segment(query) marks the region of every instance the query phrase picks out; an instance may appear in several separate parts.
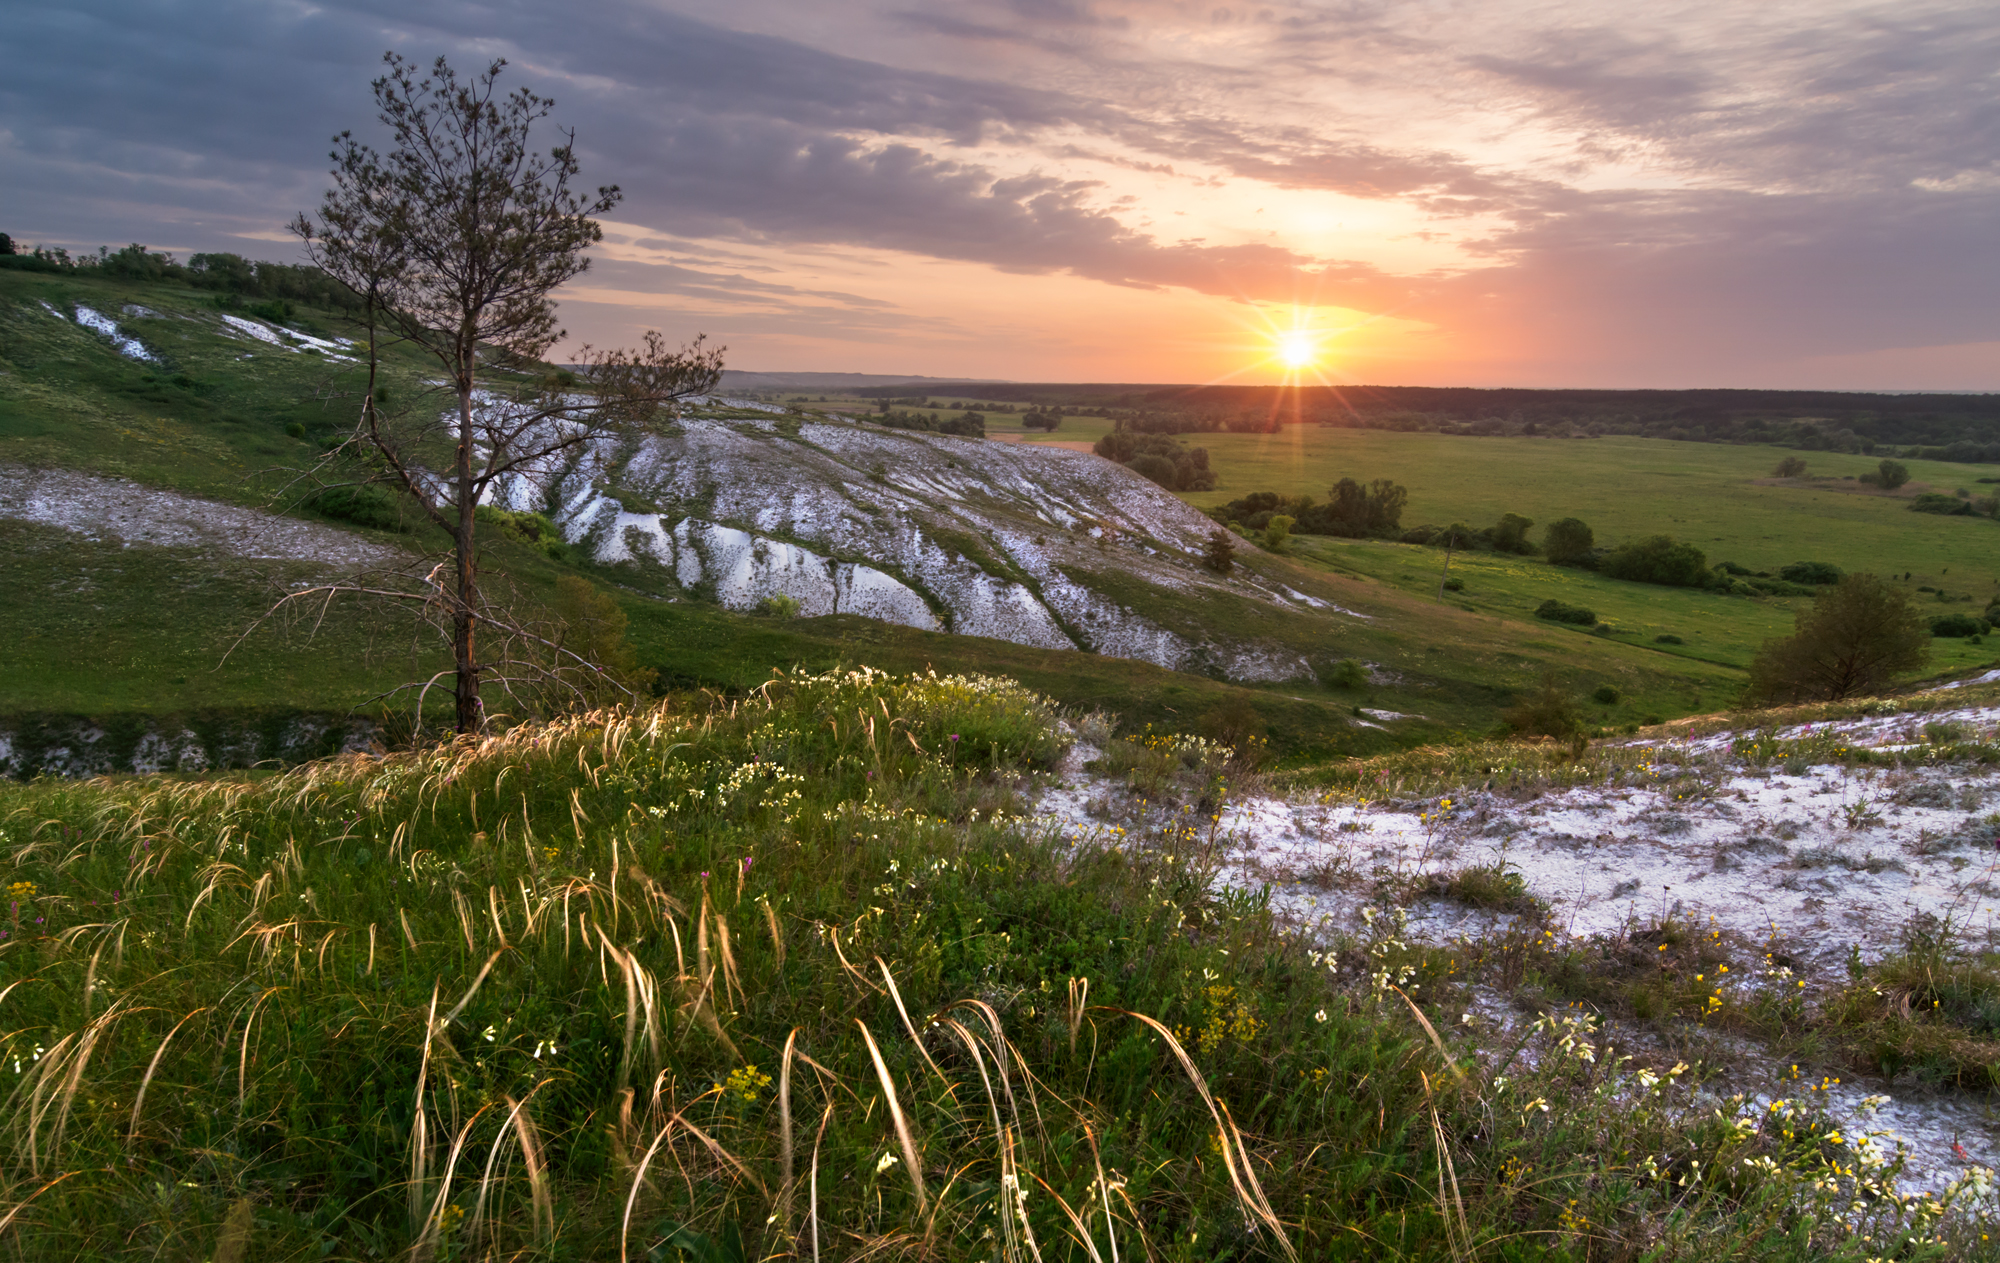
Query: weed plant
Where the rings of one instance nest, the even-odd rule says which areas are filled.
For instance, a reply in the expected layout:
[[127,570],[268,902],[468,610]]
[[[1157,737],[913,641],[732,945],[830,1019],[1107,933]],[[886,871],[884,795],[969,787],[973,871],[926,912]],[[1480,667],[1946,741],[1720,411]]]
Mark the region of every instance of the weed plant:
[[1884,1190],[1884,1166],[1858,1161],[1809,1098],[1764,1113],[1697,1099],[1677,1075],[1632,1069],[1581,1018],[1548,1019],[1511,1049],[1485,1050],[1431,999],[1394,927],[1353,953],[1307,953],[1252,895],[1218,896],[1197,848],[1062,836],[1021,817],[1024,793],[1064,748],[1054,707],[1011,681],[853,672],[786,676],[733,703],[680,695],[644,712],[605,711],[384,758],[348,756],[277,775],[0,786],[8,907],[0,949],[0,1073],[9,1079],[0,1228],[16,1258],[665,1259],[1730,1259],[1966,1257],[1970,1221]]

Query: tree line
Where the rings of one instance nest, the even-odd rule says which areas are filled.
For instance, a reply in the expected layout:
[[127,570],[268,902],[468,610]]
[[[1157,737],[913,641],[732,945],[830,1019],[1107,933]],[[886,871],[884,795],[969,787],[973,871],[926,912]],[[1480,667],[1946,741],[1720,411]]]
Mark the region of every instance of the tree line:
[[102,246],[95,255],[71,256],[66,249],[36,247],[22,254],[13,238],[0,232],[0,268],[153,284],[174,284],[216,292],[224,298],[258,300],[287,307],[278,319],[288,318],[290,303],[339,311],[358,311],[363,303],[354,292],[318,267],[249,260],[230,252],[194,253],[182,264],[169,252],[149,250],[135,242],[115,251]]
[[[967,382],[950,386],[953,396],[1060,407],[1070,414],[1123,419],[1148,432],[1273,431],[1288,423],[1482,437],[1592,437],[1630,435],[1681,441],[1785,446],[1802,451],[1828,451],[1959,462],[2000,462],[2000,396],[1969,394],[1896,395],[1822,391],[1748,390],[1561,390],[1375,386],[1309,387]],[[898,388],[867,388],[865,395],[894,394]]]

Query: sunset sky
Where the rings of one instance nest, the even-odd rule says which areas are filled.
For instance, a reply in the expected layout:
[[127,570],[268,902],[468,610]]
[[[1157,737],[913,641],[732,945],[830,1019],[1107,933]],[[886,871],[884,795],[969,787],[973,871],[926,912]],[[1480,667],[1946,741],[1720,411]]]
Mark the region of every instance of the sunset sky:
[[1191,4],[1109,0],[596,0],[570,4],[248,0],[69,0],[5,6],[8,71],[0,80],[0,228],[24,243],[221,251],[296,261],[284,222],[319,203],[333,131],[379,138],[367,87],[386,48],[471,72],[504,55],[507,83],[557,98],[556,123],[577,128],[586,181],[624,187],[593,269],[563,296],[570,331],[598,343],[628,341],[647,326],[728,343],[730,367],[1083,381],[1267,381],[1282,377],[1284,340],[1330,380],[1396,384],[2000,390],[2000,20],[1993,5],[1776,0]]

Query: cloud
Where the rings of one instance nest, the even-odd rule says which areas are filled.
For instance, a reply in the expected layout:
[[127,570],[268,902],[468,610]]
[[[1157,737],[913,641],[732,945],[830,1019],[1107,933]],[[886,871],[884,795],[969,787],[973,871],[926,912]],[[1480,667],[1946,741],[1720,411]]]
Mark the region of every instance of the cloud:
[[[423,61],[443,51],[463,73],[493,55],[513,61],[506,79],[558,98],[557,121],[577,127],[587,178],[618,178],[628,195],[618,217],[672,235],[666,251],[605,258],[590,278],[609,307],[644,293],[798,331],[817,318],[864,337],[926,317],[855,287],[821,286],[784,271],[784,252],[882,252],[1133,287],[1393,312],[1440,326],[1440,342],[1566,371],[1685,379],[1832,354],[1996,340],[1991,226],[2000,214],[2000,27],[1980,5],[1848,1],[1805,16],[1748,0],[1622,12],[1501,4],[1437,13],[1387,0],[1226,7],[1229,19],[1165,0],[851,0],[804,35],[794,0],[606,0],[579,11],[523,1],[71,0],[9,14],[10,72],[0,83],[0,227],[30,240],[253,250],[324,188],[326,138],[339,127],[374,132],[367,87],[387,46]],[[1404,274],[1363,252],[1303,245],[1226,221],[1232,188],[1359,201],[1403,217],[1404,238],[1447,235],[1466,253],[1460,273]],[[1218,192],[1198,239],[1172,238],[1176,190]]]

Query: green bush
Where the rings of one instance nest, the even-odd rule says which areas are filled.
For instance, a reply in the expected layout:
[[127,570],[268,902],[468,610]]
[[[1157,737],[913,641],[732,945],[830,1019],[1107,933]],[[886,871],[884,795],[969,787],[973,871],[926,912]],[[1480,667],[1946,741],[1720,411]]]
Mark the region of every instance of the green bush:
[[1969,500],[1942,493],[1926,492],[1917,496],[1908,506],[1910,511],[1931,514],[1953,516],[1973,516],[1976,512]]
[[1705,556],[1697,547],[1665,535],[1655,535],[1621,545],[1606,556],[1600,566],[1603,573],[1617,579],[1669,586],[1702,587],[1711,580]]
[[1682,638],[1673,634],[1668,633],[1658,635],[1654,638],[1654,642],[1659,644],[1678,645],[1685,643]]
[[[1800,561],[1782,567],[1778,573],[1778,577],[1791,583],[1805,585],[1837,584],[1845,574],[1840,567],[1827,562]],[[1748,573],[1733,569],[1731,573]]]
[[1552,564],[1588,568],[1594,555],[1594,536],[1587,524],[1572,516],[1551,522],[1545,529],[1543,548],[1546,557]]
[[490,505],[481,505],[475,511],[475,519],[501,528],[510,534],[526,542],[553,560],[566,561],[569,557],[569,549],[561,533],[545,515],[530,511],[512,511]]
[[1458,592],[1464,590],[1465,584],[1464,579],[1457,577],[1451,577],[1444,580],[1441,586],[1447,591]]
[[1270,552],[1283,554],[1289,550],[1289,543],[1294,519],[1286,515],[1278,515],[1271,518],[1264,528],[1261,546]]
[[1491,545],[1495,551],[1522,554],[1532,553],[1534,548],[1526,533],[1534,524],[1532,520],[1521,515],[1510,512],[1504,514],[1487,533]]
[[1502,714],[1502,719],[1509,730],[1518,735],[1560,738],[1574,738],[1583,730],[1582,718],[1571,694],[1559,684],[1553,676],[1545,676],[1537,689]]
[[1989,628],[1984,621],[1974,616],[1961,613],[1954,613],[1931,620],[1929,625],[1932,636],[1940,638],[1964,638],[1983,634]]
[[1622,696],[1619,690],[1607,683],[1598,687],[1591,695],[1593,700],[1604,705],[1613,705],[1620,701]]
[[1765,595],[1786,597],[1815,595],[1816,588],[1771,578],[1753,578],[1743,582],[1754,591]]
[[802,607],[796,598],[783,594],[775,594],[762,599],[756,608],[756,612],[761,616],[785,619],[796,617]]
[[1594,625],[1597,620],[1595,613],[1587,608],[1571,605],[1556,599],[1551,599],[1543,602],[1535,611],[1535,616],[1545,620],[1584,626]]
[[1349,658],[1336,663],[1327,674],[1326,681],[1330,687],[1345,690],[1360,689],[1369,683],[1369,675],[1366,667],[1362,662]]
[[404,519],[398,499],[389,489],[376,485],[328,487],[305,500],[305,506],[322,515],[372,529],[409,533],[411,528]]

